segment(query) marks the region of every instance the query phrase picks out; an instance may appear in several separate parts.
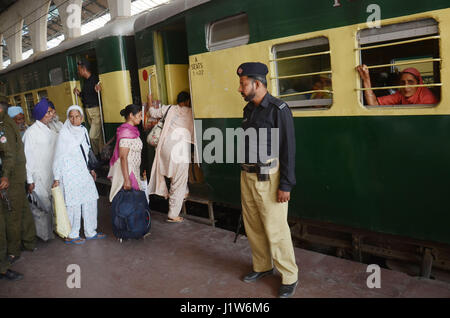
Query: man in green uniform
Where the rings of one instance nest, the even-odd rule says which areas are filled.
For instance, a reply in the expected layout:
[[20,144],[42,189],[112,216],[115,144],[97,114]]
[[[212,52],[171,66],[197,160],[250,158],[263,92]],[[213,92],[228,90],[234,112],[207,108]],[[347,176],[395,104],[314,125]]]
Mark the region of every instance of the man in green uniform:
[[[268,94],[266,76],[268,69],[265,64],[252,62],[241,64],[237,70],[237,74],[240,78],[239,92],[248,103],[244,109],[244,113],[242,127],[248,137],[245,143],[245,163],[241,164],[241,197],[243,218],[246,232],[252,251],[253,271],[244,277],[245,282],[253,282],[265,276],[272,274],[274,265],[281,274],[282,282],[279,292],[279,297],[286,298],[294,295],[298,282],[298,273],[289,225],[287,221],[290,193],[296,182],[295,171],[295,134],[292,114],[286,103]],[[277,137],[272,136],[273,130],[279,132]]]
[[2,175],[0,185],[0,190],[7,196],[7,200],[3,197],[0,207],[0,278],[12,279],[13,280],[21,279],[22,275],[8,269],[8,263],[14,263],[21,255],[21,242],[25,250],[33,251],[35,247],[35,227],[33,218],[27,202],[25,190],[26,173],[25,166],[25,156],[19,130],[16,125],[9,117],[4,109],[4,105],[0,105],[0,154],[2,161]]

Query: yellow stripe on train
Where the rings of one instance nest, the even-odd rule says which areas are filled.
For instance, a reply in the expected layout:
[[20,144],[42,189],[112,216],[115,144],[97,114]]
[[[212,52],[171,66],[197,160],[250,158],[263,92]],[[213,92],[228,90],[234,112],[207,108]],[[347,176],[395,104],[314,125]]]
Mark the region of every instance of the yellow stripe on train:
[[[360,99],[360,94],[357,90],[360,86],[360,79],[355,69],[359,62],[359,52],[355,50],[358,46],[356,36],[359,30],[368,28],[367,24],[360,24],[296,35],[233,48],[190,56],[192,92],[192,100],[196,118],[241,118],[245,103],[238,91],[239,81],[235,71],[241,63],[249,61],[258,61],[269,65],[273,57],[272,48],[276,45],[319,37],[326,37],[329,41],[331,53],[331,65],[334,96],[332,105],[330,109],[314,110],[294,110],[294,117],[356,116],[426,115],[450,115],[450,90],[446,89],[450,82],[450,71],[448,59],[450,59],[450,9],[444,9],[401,17],[383,20],[382,25],[411,21],[426,18],[434,18],[438,23],[441,36],[440,44],[441,66],[441,80],[443,84],[440,103],[435,107],[412,106],[408,108],[368,108],[362,105]],[[275,75],[275,71],[271,65],[268,77],[268,87],[270,92],[274,92],[277,84],[269,79]]]

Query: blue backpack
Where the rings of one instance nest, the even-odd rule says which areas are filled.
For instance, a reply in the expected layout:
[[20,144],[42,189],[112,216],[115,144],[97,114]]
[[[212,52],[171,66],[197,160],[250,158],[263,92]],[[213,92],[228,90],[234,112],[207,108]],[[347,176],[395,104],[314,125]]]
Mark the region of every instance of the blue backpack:
[[149,232],[151,225],[149,206],[146,197],[145,192],[136,190],[126,191],[122,189],[117,193],[112,202],[112,228],[115,236],[120,239],[139,239]]

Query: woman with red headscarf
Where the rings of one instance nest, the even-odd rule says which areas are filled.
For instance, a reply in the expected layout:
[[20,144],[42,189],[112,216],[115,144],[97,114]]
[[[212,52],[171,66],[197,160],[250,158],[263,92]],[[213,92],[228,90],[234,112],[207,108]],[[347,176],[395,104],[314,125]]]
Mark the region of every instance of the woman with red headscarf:
[[[399,89],[397,92],[391,95],[376,97],[372,89],[366,90],[364,92],[368,105],[372,106],[381,105],[396,105],[419,104],[437,104],[438,101],[431,91],[425,87],[405,87]],[[414,68],[407,68],[400,73],[400,80],[399,84],[402,86],[409,85],[419,85],[423,84],[423,80],[418,70]],[[363,86],[366,88],[372,88],[368,67],[364,64],[357,67],[357,69],[363,82]]]

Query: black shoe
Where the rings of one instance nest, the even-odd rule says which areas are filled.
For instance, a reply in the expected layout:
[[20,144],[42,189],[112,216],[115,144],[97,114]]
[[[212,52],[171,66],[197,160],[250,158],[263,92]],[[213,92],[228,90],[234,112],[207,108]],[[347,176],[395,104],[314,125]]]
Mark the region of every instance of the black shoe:
[[259,279],[266,276],[273,274],[273,269],[270,269],[270,270],[262,272],[255,272],[253,271],[245,276],[243,279],[243,281],[248,283],[251,282],[257,281]]
[[8,261],[11,265],[16,262],[20,259],[20,256],[9,255],[8,257]]
[[282,284],[279,290],[279,298],[288,298],[294,295],[295,293],[296,288],[298,284],[298,280],[294,283],[289,285],[286,285]]
[[23,279],[23,275],[17,272],[10,270],[8,270],[4,273],[0,273],[0,279],[4,279],[12,281],[17,281]]

